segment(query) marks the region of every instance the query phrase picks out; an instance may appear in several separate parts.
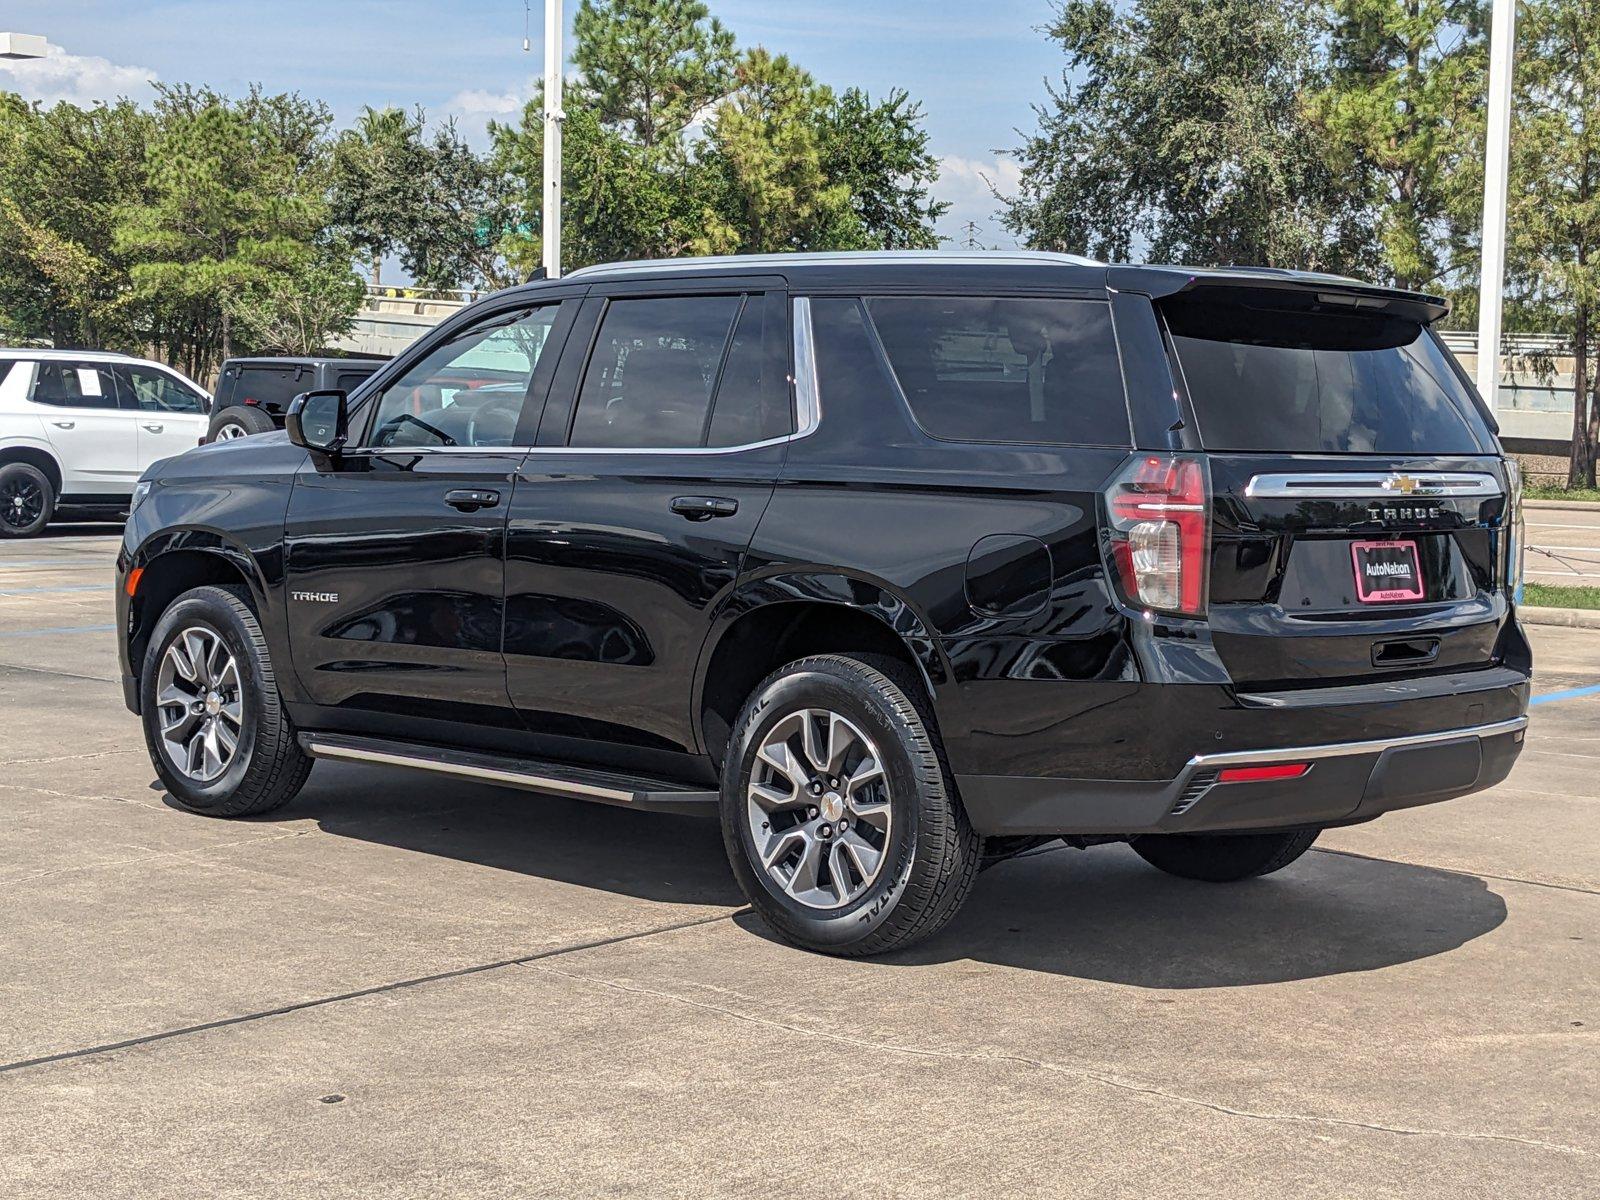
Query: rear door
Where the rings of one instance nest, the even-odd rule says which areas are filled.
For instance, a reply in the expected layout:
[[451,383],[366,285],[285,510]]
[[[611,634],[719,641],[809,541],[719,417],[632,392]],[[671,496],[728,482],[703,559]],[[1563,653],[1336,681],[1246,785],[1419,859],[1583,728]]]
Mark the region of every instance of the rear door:
[[536,447],[518,471],[508,536],[506,651],[510,693],[528,725],[554,755],[597,761],[630,761],[640,769],[674,770],[693,746],[690,700],[693,671],[716,604],[734,585],[753,532],[770,498],[793,425],[789,385],[789,312],[781,280],[731,280],[701,292],[594,289],[562,362]]
[[1391,674],[1416,674],[1493,665],[1509,609],[1502,553],[1507,511],[1507,479],[1493,439],[1457,366],[1432,331],[1414,319],[1360,312],[1309,293],[1270,296],[1245,290],[1203,289],[1170,299],[1162,307],[1176,369],[1209,461],[1214,508],[1209,610],[1215,645],[1235,682],[1266,688],[1360,681]]
[[62,495],[68,497],[116,499],[129,496],[139,475],[136,414],[118,405],[116,381],[107,363],[50,359],[38,362],[27,398],[34,404],[63,468]]

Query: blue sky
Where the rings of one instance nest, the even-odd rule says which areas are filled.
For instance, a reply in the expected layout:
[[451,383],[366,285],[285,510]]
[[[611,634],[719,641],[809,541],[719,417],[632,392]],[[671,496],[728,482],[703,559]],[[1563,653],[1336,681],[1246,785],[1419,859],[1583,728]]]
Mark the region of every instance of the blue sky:
[[[0,86],[46,101],[148,97],[148,80],[185,81],[237,93],[256,80],[271,90],[294,90],[326,100],[344,122],[366,105],[425,105],[431,117],[454,116],[469,136],[479,135],[489,119],[518,112],[542,66],[542,1],[532,0],[532,52],[522,52],[523,0],[266,0],[256,3],[53,0],[7,0],[0,12],[0,30],[43,34],[53,45],[52,59],[36,63],[0,63]],[[822,81],[840,87],[859,84],[877,96],[899,86],[923,102],[932,148],[944,164],[936,194],[954,204],[940,231],[956,240],[967,220],[978,222],[984,244],[1012,245],[995,220],[984,175],[1006,188],[1016,169],[994,150],[1016,144],[1015,128],[1032,126],[1031,104],[1044,97],[1044,79],[1059,77],[1062,55],[1036,31],[1052,14],[1047,0],[707,0],[743,45],[760,44],[796,59]],[[578,1],[566,0],[568,20]]]

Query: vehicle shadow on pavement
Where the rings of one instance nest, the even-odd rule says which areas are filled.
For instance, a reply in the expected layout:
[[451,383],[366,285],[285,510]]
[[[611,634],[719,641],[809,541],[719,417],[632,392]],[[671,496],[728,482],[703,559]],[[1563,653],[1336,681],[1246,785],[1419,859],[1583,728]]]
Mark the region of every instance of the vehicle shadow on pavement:
[[267,820],[312,820],[330,834],[650,900],[701,905],[742,905],[743,899],[728,867],[717,822],[703,818],[639,812],[455,780],[437,780],[414,772],[320,762],[302,794],[288,807]]
[[1181,880],[1154,870],[1123,845],[1080,851],[1064,849],[1001,864],[981,876],[966,906],[950,927],[928,943],[882,961],[916,964],[966,959],[1146,988],[1175,989],[1258,985],[1379,969],[1447,953],[1497,928],[1506,918],[1506,905],[1481,879],[1460,873],[1315,849],[1289,868],[1267,878],[1222,885]]

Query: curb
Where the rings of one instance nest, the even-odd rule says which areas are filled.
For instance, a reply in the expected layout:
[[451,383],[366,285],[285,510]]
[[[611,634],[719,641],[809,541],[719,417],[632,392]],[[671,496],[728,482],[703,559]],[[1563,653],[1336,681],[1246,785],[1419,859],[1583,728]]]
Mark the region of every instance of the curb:
[[1520,606],[1517,611],[1518,617],[1525,624],[1600,630],[1600,610],[1529,606]]
[[1596,513],[1600,513],[1600,502],[1594,501],[1574,501],[1527,499],[1523,501],[1523,509]]

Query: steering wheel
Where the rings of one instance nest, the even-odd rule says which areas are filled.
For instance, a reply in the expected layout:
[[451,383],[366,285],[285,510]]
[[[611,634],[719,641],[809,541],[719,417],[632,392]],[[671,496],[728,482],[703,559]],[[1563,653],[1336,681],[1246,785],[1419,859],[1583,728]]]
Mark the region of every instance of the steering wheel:
[[[520,395],[497,398],[471,411],[468,418],[467,445],[474,446],[509,445],[515,432],[516,420],[520,413]],[[485,418],[509,418],[510,428],[505,430],[500,439],[491,434],[486,437],[480,435],[479,422]]]
[[440,444],[446,446],[454,446],[458,444],[455,439],[443,431],[419,418],[406,413],[400,413],[385,424],[380,442],[384,446],[392,445],[392,437],[402,425],[409,423],[418,426],[439,440]]

